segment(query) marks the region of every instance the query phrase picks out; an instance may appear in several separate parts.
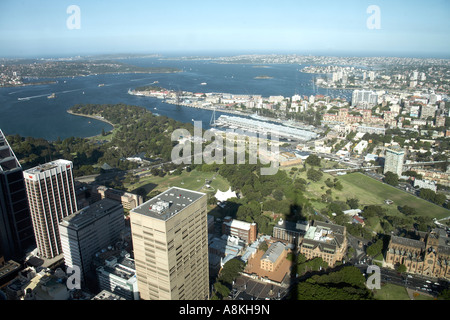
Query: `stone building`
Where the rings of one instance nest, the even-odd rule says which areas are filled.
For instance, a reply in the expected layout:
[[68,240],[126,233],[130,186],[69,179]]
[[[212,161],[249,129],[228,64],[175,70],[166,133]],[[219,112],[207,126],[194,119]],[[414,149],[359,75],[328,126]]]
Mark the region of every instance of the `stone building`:
[[309,227],[300,245],[300,252],[309,260],[320,256],[330,267],[333,267],[337,261],[342,261],[346,252],[347,248],[346,227],[327,223],[319,221],[315,221],[313,225]]
[[400,264],[405,265],[407,272],[427,276],[439,278],[445,278],[450,279],[450,239],[444,229],[434,229],[418,240],[404,238],[395,236],[391,236],[385,259],[387,266],[393,268]]

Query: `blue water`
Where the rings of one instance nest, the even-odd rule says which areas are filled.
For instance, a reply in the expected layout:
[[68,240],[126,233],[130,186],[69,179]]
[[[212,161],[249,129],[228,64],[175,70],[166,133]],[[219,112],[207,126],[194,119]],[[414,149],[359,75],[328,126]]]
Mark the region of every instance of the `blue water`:
[[[169,89],[196,92],[220,92],[238,94],[257,94],[266,97],[273,95],[282,95],[288,97],[295,95],[328,94],[334,97],[351,97],[351,90],[329,90],[313,87],[312,80],[315,75],[298,72],[304,66],[296,65],[267,65],[267,68],[256,68],[248,64],[218,64],[205,61],[164,61],[153,58],[138,58],[120,61],[139,66],[150,67],[168,66],[182,69],[183,73],[167,74],[112,74],[70,78],[58,78],[56,84],[8,88],[0,88],[0,128],[7,136],[16,134],[50,140],[63,139],[73,136],[78,137],[89,137],[112,129],[111,125],[96,120],[70,115],[65,111],[76,104],[112,104],[121,103],[142,106],[153,112],[182,122],[203,121],[203,128],[208,130],[212,111],[172,105],[164,103],[159,99],[129,95],[127,90],[159,81],[158,86]],[[260,75],[268,75],[274,79],[253,79]],[[55,100],[46,97],[53,93],[57,94]],[[29,100],[17,100],[28,96]],[[207,86],[201,86],[205,81]],[[221,116],[218,111],[215,116]]]

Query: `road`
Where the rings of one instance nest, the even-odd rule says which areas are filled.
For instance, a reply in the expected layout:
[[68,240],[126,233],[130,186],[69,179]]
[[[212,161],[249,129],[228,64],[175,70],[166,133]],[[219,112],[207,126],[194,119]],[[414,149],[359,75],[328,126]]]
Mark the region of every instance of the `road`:
[[[144,167],[140,167],[139,169],[121,170],[114,170],[110,172],[105,172],[105,173],[76,177],[75,180],[86,183],[90,183],[95,181],[98,183],[102,183],[106,181],[109,181],[113,179],[117,176],[124,176],[128,173],[134,174],[140,177],[147,175],[149,170],[163,166],[167,164],[173,163],[173,160]],[[201,153],[199,153],[192,155],[179,159],[183,162],[188,159],[200,154]]]
[[[442,291],[446,289],[450,288],[450,283],[449,281],[434,279],[418,275],[412,274],[400,274],[395,270],[387,268],[380,268],[380,276],[381,283],[389,283],[402,286],[410,289],[436,296]],[[357,264],[356,267],[367,277],[366,272],[369,265],[367,264]]]

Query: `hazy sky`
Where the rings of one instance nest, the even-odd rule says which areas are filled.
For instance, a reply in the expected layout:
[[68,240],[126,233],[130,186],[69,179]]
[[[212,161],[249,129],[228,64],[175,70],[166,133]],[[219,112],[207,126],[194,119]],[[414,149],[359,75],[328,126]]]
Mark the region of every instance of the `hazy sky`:
[[[298,0],[231,0],[223,1],[213,0],[191,1],[165,0],[161,1],[113,0],[53,0],[0,0],[0,57],[23,56],[49,56],[106,53],[149,53],[186,52],[209,53],[213,52],[246,53],[312,53],[331,54],[348,53],[372,55],[382,54],[450,57],[450,0],[407,1],[397,0],[339,0],[335,1],[313,0],[308,1]],[[366,21],[373,15],[366,11],[371,4],[380,8],[380,29],[369,29]],[[79,29],[69,29],[66,22],[73,16],[66,11],[71,4],[80,8]]]

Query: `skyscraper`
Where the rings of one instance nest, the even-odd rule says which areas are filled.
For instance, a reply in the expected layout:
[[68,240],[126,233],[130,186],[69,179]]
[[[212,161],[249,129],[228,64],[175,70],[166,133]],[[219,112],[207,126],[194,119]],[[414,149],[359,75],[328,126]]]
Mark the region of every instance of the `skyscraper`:
[[375,91],[363,90],[354,90],[352,94],[352,106],[356,106],[369,107],[376,105],[378,102],[378,96]]
[[203,300],[209,298],[208,242],[207,209],[206,194],[185,189],[173,187],[130,211],[130,215],[134,256],[139,290],[141,299],[148,300]]
[[14,258],[21,259],[26,249],[34,244],[34,237],[27,197],[23,176],[23,171],[21,166],[2,131],[0,129],[0,256],[4,255],[6,260]]
[[95,254],[104,248],[114,244],[120,237],[125,227],[124,212],[122,204],[120,202],[109,199],[103,199],[64,218],[59,225],[60,238],[66,267],[70,267],[79,266],[81,272],[82,280],[85,280],[85,276],[91,269],[92,262]]
[[386,149],[385,161],[384,168],[384,174],[385,174],[390,171],[391,172],[396,174],[400,177],[402,175],[403,169],[403,162],[405,153],[403,149],[398,146],[393,146]]
[[77,211],[77,205],[74,184],[72,165],[72,161],[62,160],[56,160],[24,171],[25,182],[31,214],[39,255],[44,258],[50,259],[62,253],[59,230],[58,226],[64,217],[72,214]]

